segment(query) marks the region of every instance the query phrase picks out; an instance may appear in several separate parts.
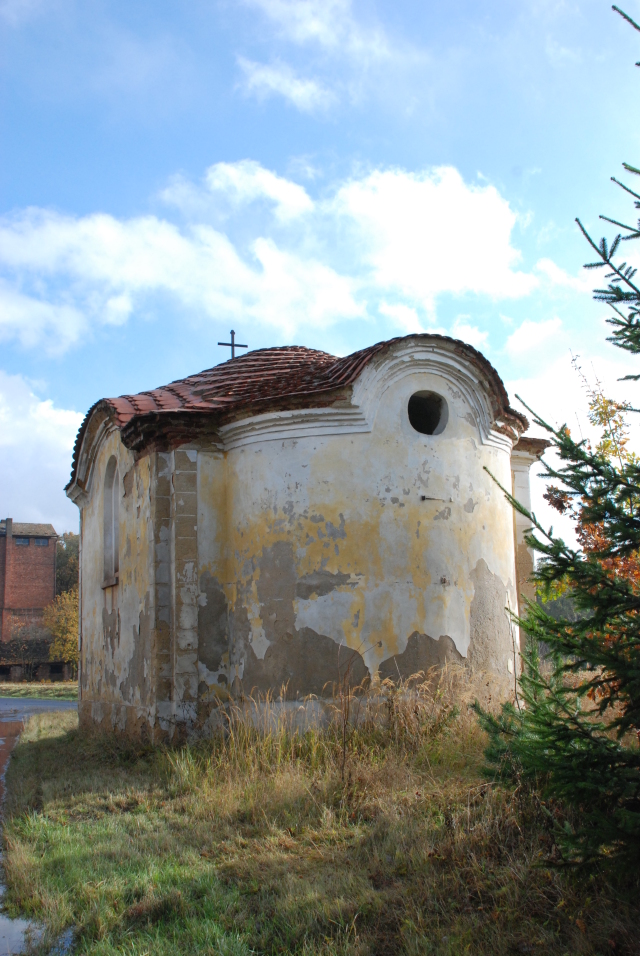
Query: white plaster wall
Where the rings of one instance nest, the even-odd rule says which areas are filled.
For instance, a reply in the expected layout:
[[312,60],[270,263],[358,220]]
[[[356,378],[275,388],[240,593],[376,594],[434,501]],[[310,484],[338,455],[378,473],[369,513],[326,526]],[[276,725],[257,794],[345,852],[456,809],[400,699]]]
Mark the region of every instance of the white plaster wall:
[[[151,473],[149,457],[135,463],[133,454],[121,443],[119,432],[113,431],[102,444],[96,458],[88,501],[82,509],[82,580],[81,613],[82,656],[81,667],[82,682],[81,695],[85,702],[126,703],[147,710],[154,700],[148,637],[153,627],[153,595],[152,532],[150,500]],[[113,454],[117,457],[119,472],[119,584],[103,589],[103,530],[104,480],[107,464]],[[110,619],[105,631],[105,611]]]
[[[436,639],[449,634],[461,655],[466,656],[470,638],[470,609],[474,596],[473,573],[482,559],[503,584],[511,606],[516,608],[512,509],[483,467],[487,467],[506,488],[511,484],[509,442],[483,444],[475,405],[448,378],[406,365],[377,397],[369,432],[256,441],[207,458],[199,466],[198,552],[201,569],[206,566],[222,583],[232,608],[242,600],[249,614],[253,652],[262,660],[269,645],[269,623],[261,617],[260,582],[269,550],[279,541],[293,547],[295,582],[315,572],[347,576],[328,593],[294,598],[295,628],[307,627],[360,651],[372,673],[380,662],[403,651],[414,630]],[[421,435],[410,426],[407,409],[409,397],[419,390],[433,390],[445,396],[450,414],[444,434],[432,436]]]
[[[533,549],[528,547],[524,537],[527,532],[531,530],[531,521],[519,512],[514,509],[513,513],[517,574],[517,583],[519,596],[531,600],[535,600],[535,585],[530,581],[530,577],[533,572],[535,562]],[[513,497],[531,512],[530,468],[538,459],[533,455],[515,450],[511,460]],[[520,611],[524,611],[524,604]]]

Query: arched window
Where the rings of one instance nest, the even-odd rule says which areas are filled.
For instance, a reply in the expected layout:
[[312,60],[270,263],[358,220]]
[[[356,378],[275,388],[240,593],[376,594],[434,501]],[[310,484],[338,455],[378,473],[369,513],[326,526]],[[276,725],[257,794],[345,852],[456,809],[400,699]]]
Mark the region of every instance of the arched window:
[[115,584],[119,568],[119,472],[116,457],[112,456],[107,464],[104,487],[104,583]]

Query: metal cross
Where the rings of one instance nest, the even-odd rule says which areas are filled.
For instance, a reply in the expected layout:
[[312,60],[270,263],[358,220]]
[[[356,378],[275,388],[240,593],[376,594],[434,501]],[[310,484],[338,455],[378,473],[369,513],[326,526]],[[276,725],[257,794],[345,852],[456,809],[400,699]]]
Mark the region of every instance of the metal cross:
[[226,343],[218,342],[219,346],[231,347],[231,355],[232,359],[235,358],[235,348],[248,348],[248,345],[245,345],[235,342],[235,332],[233,329],[230,331],[231,343]]

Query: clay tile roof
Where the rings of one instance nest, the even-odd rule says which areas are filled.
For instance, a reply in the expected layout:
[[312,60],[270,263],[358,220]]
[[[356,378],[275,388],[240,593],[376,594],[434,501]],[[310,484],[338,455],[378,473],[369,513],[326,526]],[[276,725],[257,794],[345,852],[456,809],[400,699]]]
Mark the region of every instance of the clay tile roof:
[[[256,414],[268,407],[309,406],[325,405],[336,399],[329,394],[353,383],[366,365],[378,354],[388,349],[403,338],[395,338],[374,345],[344,357],[337,357],[328,353],[300,346],[289,346],[251,351],[194,375],[146,392],[101,400],[90,409],[80,428],[74,450],[72,473],[68,489],[75,479],[79,452],[86,427],[93,412],[100,407],[108,409],[119,429],[177,413],[186,416],[205,414],[219,422],[223,419],[227,421],[241,413]],[[510,408],[507,393],[496,371],[480,352],[465,343],[437,334],[404,336],[428,344],[441,342],[453,345],[476,365],[490,381],[503,413],[509,418],[519,421],[525,430],[528,423],[524,417]]]
[[122,427],[135,417],[165,411],[212,411],[250,405],[287,396],[305,395],[334,389],[353,380],[352,371],[362,353],[341,359],[324,352],[296,346],[258,350],[250,352],[200,373],[147,392],[106,400],[115,413],[117,424]]
[[[49,537],[57,537],[57,533],[51,524],[37,523],[23,523],[14,521],[12,525],[12,536]],[[6,535],[6,520],[0,521],[0,535]]]

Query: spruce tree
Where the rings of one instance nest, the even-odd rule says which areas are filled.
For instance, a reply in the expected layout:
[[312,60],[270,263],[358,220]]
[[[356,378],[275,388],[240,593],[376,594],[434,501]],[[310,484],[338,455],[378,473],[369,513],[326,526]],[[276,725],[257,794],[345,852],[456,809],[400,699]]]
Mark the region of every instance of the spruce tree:
[[[546,497],[558,511],[571,515],[576,523],[578,547],[569,546],[504,491],[511,503],[532,522],[526,541],[540,556],[533,578],[543,599],[568,590],[578,615],[554,619],[542,603],[528,602],[518,622],[528,639],[515,703],[505,705],[497,718],[475,707],[490,738],[486,754],[492,771],[504,779],[528,781],[567,808],[567,817],[558,838],[566,860],[582,862],[599,858],[624,858],[637,865],[640,855],[640,462],[628,449],[624,415],[638,410],[606,399],[600,388],[590,396],[592,421],[604,427],[602,441],[594,448],[587,440],[575,441],[566,425],[556,429],[532,412],[535,423],[545,429],[557,454],[557,465],[546,462],[544,476],[551,482]],[[579,220],[575,220],[595,255],[585,268],[605,270],[605,284],[594,291],[594,298],[610,306],[611,342],[635,356],[640,355],[640,291],[635,270],[621,255],[625,243],[640,238],[640,219],[634,226],[600,216],[621,230],[610,243],[604,238],[597,244]],[[613,179],[632,198],[635,208],[640,210],[640,193],[628,183]],[[624,163],[626,173],[640,177],[640,169]],[[638,31],[640,27],[626,13],[614,7]],[[630,380],[640,380],[640,371],[624,376]],[[546,649],[542,663],[538,651],[540,644]]]

